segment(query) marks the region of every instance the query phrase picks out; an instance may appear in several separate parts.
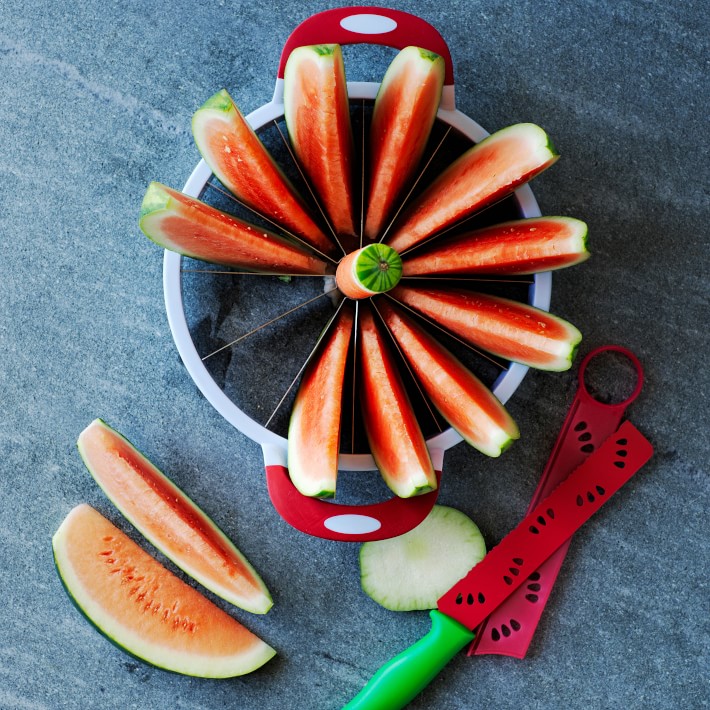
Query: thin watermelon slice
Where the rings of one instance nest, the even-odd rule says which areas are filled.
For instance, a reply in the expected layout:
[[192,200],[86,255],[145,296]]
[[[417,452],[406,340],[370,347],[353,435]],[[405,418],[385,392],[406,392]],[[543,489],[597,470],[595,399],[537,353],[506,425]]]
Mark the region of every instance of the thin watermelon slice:
[[386,299],[378,299],[377,308],[421,385],[433,404],[451,426],[472,446],[488,456],[497,457],[519,436],[518,427],[500,402],[485,385],[449,351]]
[[56,566],[65,588],[76,605],[97,628],[117,645],[133,655],[159,668],[197,677],[223,678],[246,674],[260,667],[275,655],[274,649],[166,569],[92,507],[82,503],[71,511],[53,537],[53,547]]
[[361,405],[365,430],[373,458],[383,478],[392,491],[399,497],[406,498],[433,490],[437,487],[435,471],[422,433],[398,372],[396,363],[369,307],[363,302],[359,314],[359,349]]
[[537,308],[510,300],[470,291],[404,287],[400,285],[390,292],[395,299],[423,314],[469,343],[504,359],[518,362],[542,370],[561,371],[569,369],[582,335],[574,326],[560,318]]
[[320,275],[326,272],[326,263],[285,238],[220,211],[200,201],[154,181],[147,189],[142,205],[139,225],[144,234],[164,248],[200,260],[248,270],[274,274],[307,274]]
[[317,354],[305,370],[292,408],[288,436],[288,466],[291,479],[296,487],[303,495],[319,497],[332,497],[335,493],[338,465],[342,397],[344,377],[354,320],[354,309],[346,303],[324,336]]
[[312,218],[302,198],[281,170],[256,134],[241,113],[226,90],[221,90],[209,99],[194,115],[192,121],[192,130],[196,145],[208,165],[221,182],[249,207],[272,220],[319,251],[332,256],[338,250],[333,241],[325,235]]
[[126,439],[100,419],[96,419],[79,435],[78,448],[83,460],[92,476],[121,513],[155,546],[191,577],[216,594],[233,604],[254,613],[264,614],[272,607],[272,599],[263,581],[244,556],[207,515]]
[[313,186],[337,235],[356,235],[353,207],[353,191],[354,147],[344,65],[340,46],[335,44],[298,47],[289,56],[284,73],[284,112],[290,138],[295,153]]
[[559,159],[545,131],[534,124],[524,123],[504,128],[475,145],[449,166],[411,205],[386,242],[401,253],[447,227],[512,193],[516,188],[528,181]]
[[387,69],[376,97],[370,133],[371,176],[367,212],[364,231],[366,237],[374,241],[380,236],[392,214],[396,201],[410,180],[424,152],[436,115],[441,97],[445,72],[444,59],[431,51],[411,46],[400,51]]
[[568,217],[539,217],[502,223],[435,243],[423,253],[412,253],[403,260],[403,275],[410,276],[493,274],[510,275],[529,274],[571,266],[585,261],[589,256],[587,248],[587,225],[580,220]]
[[336,283],[340,291],[347,297],[353,299],[367,298],[386,291],[394,287],[400,280],[402,273],[402,262],[398,253],[388,245],[377,243],[373,243],[352,252],[342,259],[338,265],[336,273]]

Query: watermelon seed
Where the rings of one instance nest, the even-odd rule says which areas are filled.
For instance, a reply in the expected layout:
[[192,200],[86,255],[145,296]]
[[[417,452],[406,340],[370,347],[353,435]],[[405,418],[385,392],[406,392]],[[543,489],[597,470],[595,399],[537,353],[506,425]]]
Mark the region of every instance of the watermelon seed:
[[466,602],[469,605],[473,605],[474,601],[473,595],[470,593],[467,595]]
[[581,421],[574,427],[574,431],[584,431],[587,427],[587,423],[583,421]]
[[599,495],[603,495],[605,494],[605,490],[602,486],[598,485],[596,487],[597,492]]
[[589,432],[585,432],[578,437],[578,440],[584,442],[591,440],[592,436],[593,435]]
[[510,625],[514,631],[518,632],[521,628],[521,624],[517,620],[513,619],[510,620]]
[[537,594],[531,594],[533,593],[525,595],[525,597],[528,601],[532,603],[536,603],[537,602],[539,598]]
[[581,495],[578,495],[576,501],[576,502],[578,506],[582,506],[584,501]]
[[536,571],[529,575],[528,579],[532,581],[538,581],[541,577],[540,573]]
[[594,449],[594,445],[592,444],[586,444],[580,448],[581,451],[587,453],[591,453]]
[[623,438],[620,439],[616,441],[616,445],[617,444],[622,446],[628,444],[627,439]]
[[625,467],[625,462],[621,461],[615,461],[614,464],[617,468],[621,468],[620,469]]
[[463,597],[461,593],[459,593],[456,598],[455,603],[459,605],[463,603]]
[[595,497],[591,492],[587,492],[587,498],[590,503],[594,502],[595,501]]
[[510,567],[509,570],[514,576],[518,576],[520,572],[516,567]]
[[511,635],[511,633],[510,629],[506,624],[502,624],[501,629],[503,636],[507,638]]
[[496,642],[500,640],[500,635],[497,629],[493,628],[495,629],[492,629],[491,636],[492,640]]
[[530,526],[530,532],[532,532],[534,534],[539,534],[539,530],[538,528],[534,526]]
[[625,450],[620,450],[616,451],[616,454],[621,457],[626,457],[627,455],[627,451]]
[[547,514],[550,519],[554,519],[555,516],[554,511],[554,510],[550,508],[546,510]]
[[513,558],[513,561],[516,565],[521,566],[522,566],[524,562],[522,558],[516,557],[518,558]]
[[485,595],[484,597],[483,593],[479,592],[478,595],[478,602],[482,604],[485,603]]
[[537,521],[543,526],[547,525],[546,524],[546,521],[544,517],[545,516],[540,515],[539,517],[538,515]]
[[512,578],[506,575],[503,576],[504,581],[507,585],[511,585],[513,582]]
[[541,587],[542,586],[538,583],[532,583],[526,586],[531,591],[536,592],[540,591]]

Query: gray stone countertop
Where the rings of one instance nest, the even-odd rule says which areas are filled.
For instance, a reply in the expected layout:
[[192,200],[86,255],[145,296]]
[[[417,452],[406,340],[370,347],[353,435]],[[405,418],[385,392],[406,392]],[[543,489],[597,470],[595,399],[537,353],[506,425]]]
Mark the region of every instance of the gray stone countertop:
[[[152,179],[180,189],[199,158],[190,133],[190,115],[215,91],[226,86],[246,114],[270,100],[281,46],[299,21],[330,6],[322,2],[282,3],[52,0],[36,3],[3,0],[0,16],[0,402],[1,515],[0,708],[287,708],[330,709],[344,706],[381,664],[427,632],[426,612],[394,613],[377,606],[359,588],[358,545],[326,541],[302,535],[282,522],[268,500],[260,448],[225,421],[201,395],[181,364],[166,320],[161,282],[162,252],[139,233],[136,220],[143,193]],[[700,708],[708,705],[708,365],[707,189],[708,15],[701,2],[427,2],[392,3],[435,24],[450,45],[455,68],[458,108],[490,131],[524,120],[539,123],[550,133],[563,158],[531,184],[544,214],[574,215],[589,222],[591,260],[553,277],[552,311],[576,324],[585,335],[580,354],[607,343],[626,345],[646,367],[646,386],[628,415],[656,447],[653,459],[576,538],[526,659],[457,656],[411,708]],[[143,664],[114,647],[83,619],[66,597],[52,563],[51,536],[72,507],[86,501],[130,531],[85,470],[74,446],[78,433],[99,416],[129,437],[212,515],[262,573],[276,602],[264,618],[236,610],[231,613],[276,648],[279,655],[256,673],[233,680],[204,680],[167,673]],[[508,405],[523,438],[499,460],[489,460],[462,444],[447,452],[440,502],[458,508],[477,522],[491,547],[521,518],[576,390],[575,368],[564,374],[530,372]],[[365,47],[346,53],[349,79],[378,80],[384,68]],[[268,359],[263,370],[244,373],[246,387],[270,377]]]

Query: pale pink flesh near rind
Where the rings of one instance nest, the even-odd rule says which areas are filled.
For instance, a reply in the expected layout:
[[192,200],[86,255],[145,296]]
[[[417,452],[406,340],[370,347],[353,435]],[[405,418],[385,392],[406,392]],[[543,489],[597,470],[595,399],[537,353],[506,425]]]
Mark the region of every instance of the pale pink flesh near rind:
[[293,149],[325,210],[337,235],[356,235],[353,206],[354,143],[350,119],[350,111],[342,53],[338,45],[301,46],[292,52],[286,64],[284,76],[284,113]]
[[300,274],[323,275],[328,269],[326,263],[284,237],[246,222],[214,208],[199,200],[188,196],[159,183],[151,183],[145,195],[140,220],[140,228],[147,237],[163,248],[200,260],[221,265],[263,273],[276,274]]
[[397,370],[397,365],[369,308],[363,302],[359,314],[359,372],[360,400],[365,430],[372,455],[383,478],[392,491],[399,497],[406,498],[433,490],[437,487],[436,476],[426,444],[403,384]]
[[475,145],[448,167],[410,206],[385,241],[401,253],[429,237],[508,195],[554,163],[558,157],[546,133],[535,124],[517,124],[501,130]]
[[354,319],[353,309],[345,304],[319,346],[318,351],[304,372],[292,409],[288,435],[288,469],[292,481],[302,495],[316,497],[333,497],[335,493],[337,479],[343,386]]
[[472,345],[499,357],[543,370],[560,371],[569,369],[582,336],[580,332],[570,323],[545,311],[511,300],[470,291],[447,289],[413,288],[400,285],[389,292],[396,300],[414,309]]
[[427,395],[445,420],[472,446],[486,455],[493,457],[499,456],[519,435],[518,427],[500,402],[486,386],[447,349],[417,325],[389,300],[380,298],[376,302],[376,307]]
[[88,470],[107,496],[128,521],[132,523],[141,534],[185,572],[205,587],[230,603],[253,613],[265,614],[272,606],[271,597],[262,579],[246,558],[210,518],[178,487],[124,437],[101,420],[97,418],[79,435],[78,446],[79,452]]
[[193,136],[198,149],[212,171],[225,186],[246,205],[281,226],[319,251],[332,256],[337,253],[337,248],[333,241],[324,234],[312,217],[303,199],[283,172],[239,110],[227,92],[223,90],[213,97],[193,115],[192,126]]
[[376,98],[370,132],[371,177],[364,233],[369,240],[376,240],[383,230],[404,188],[410,180],[424,152],[438,109],[444,81],[444,59],[415,47],[407,47],[398,54],[387,69]]
[[410,252],[403,260],[403,276],[489,274],[512,275],[523,275],[564,268],[581,263],[589,257],[587,249],[587,225],[579,220],[567,217],[538,217],[501,223],[451,238],[434,241],[431,247]]

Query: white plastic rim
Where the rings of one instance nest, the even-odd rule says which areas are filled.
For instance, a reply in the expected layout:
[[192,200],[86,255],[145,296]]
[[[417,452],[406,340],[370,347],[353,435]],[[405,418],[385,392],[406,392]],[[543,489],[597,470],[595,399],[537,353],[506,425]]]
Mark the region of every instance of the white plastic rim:
[[[178,351],[185,366],[196,385],[214,408],[238,430],[263,447],[265,451],[280,452],[281,456],[275,457],[286,461],[287,439],[271,431],[247,415],[224,393],[211,376],[196,349],[187,325],[182,294],[181,255],[165,250],[163,272],[164,296],[169,325]],[[489,135],[479,124],[454,108],[443,107],[437,114],[438,118],[477,143]],[[517,389],[529,368],[518,363],[511,363],[508,369],[502,372],[493,385],[492,391],[504,405]],[[255,130],[284,115],[283,96],[283,81],[278,79],[272,102],[257,109],[245,118]],[[529,290],[529,304],[544,310],[549,310],[552,278],[550,272],[536,274]],[[203,159],[195,168],[183,188],[184,194],[198,198],[212,173]],[[377,468],[371,454],[340,454],[338,469],[348,471],[369,471]],[[515,192],[523,218],[542,216],[531,189],[526,185]],[[453,429],[449,428],[427,440],[428,449],[444,451],[462,441],[462,437]],[[348,82],[348,92],[351,99],[375,99],[379,83],[361,82]],[[441,106],[453,106],[453,91],[449,100]]]

